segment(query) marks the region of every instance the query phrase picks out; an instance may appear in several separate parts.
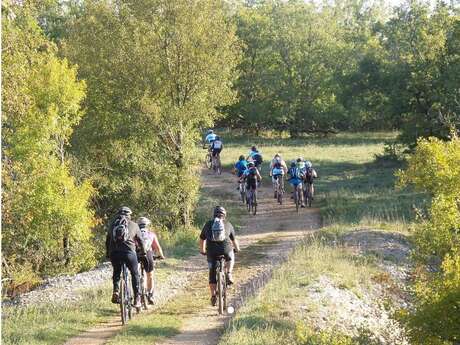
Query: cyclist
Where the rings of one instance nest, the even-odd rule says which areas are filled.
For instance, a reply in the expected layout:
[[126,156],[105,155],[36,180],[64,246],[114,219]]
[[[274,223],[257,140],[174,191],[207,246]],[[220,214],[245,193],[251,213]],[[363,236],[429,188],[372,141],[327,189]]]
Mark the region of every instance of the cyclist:
[[[293,193],[295,193],[295,188],[302,188],[302,182],[304,178],[304,173],[302,169],[296,164],[296,161],[291,161],[291,166],[288,172],[289,176],[288,182],[294,187],[294,189]],[[303,196],[303,193],[300,193],[300,197],[301,207],[305,207]]]
[[[243,155],[240,155],[239,160],[235,163],[234,170],[238,178],[238,184],[240,183],[240,179],[244,172],[247,168],[248,167],[248,163]],[[239,190],[239,185],[238,188]]]
[[212,142],[216,139],[216,135],[212,129],[211,129],[207,131],[205,138],[205,145],[208,144],[208,145],[212,144]]
[[219,136],[215,136],[215,140],[213,141],[212,142],[210,146],[211,154],[212,158],[215,160],[217,159],[221,152],[223,148],[223,144]]
[[304,180],[306,184],[307,188],[309,188],[310,194],[312,201],[314,198],[314,187],[313,185],[314,179],[318,177],[317,173],[313,167],[311,162],[309,161],[305,161],[305,173]]
[[257,150],[256,146],[252,146],[248,156],[247,159],[249,161],[253,161],[256,167],[256,168],[260,169],[261,163],[262,165],[263,159],[262,154]]
[[275,200],[277,198],[276,181],[279,180],[280,185],[281,183],[281,188],[284,189],[284,181],[283,177],[287,172],[288,170],[286,164],[279,154],[276,154],[271,162],[270,167],[270,176],[272,177],[272,181],[274,190],[274,196]]
[[213,213],[213,219],[206,222],[200,234],[200,243],[199,245],[200,253],[207,256],[209,271],[209,284],[211,295],[211,303],[214,307],[217,301],[216,292],[216,287],[217,283],[216,278],[216,266],[219,256],[224,255],[227,263],[226,268],[226,280],[229,285],[234,283],[232,275],[234,264],[234,252],[238,252],[240,248],[232,224],[226,220],[226,209],[220,206],[215,206]]
[[154,250],[161,259],[165,259],[162,248],[159,242],[158,238],[154,232],[149,229],[151,222],[148,218],[144,217],[140,217],[137,223],[138,223],[145,246],[145,256],[138,252],[138,260],[143,263],[147,278],[147,298],[149,305],[154,303],[153,297],[154,279],[153,281],[154,258]]
[[106,240],[106,253],[108,258],[110,258],[113,268],[113,288],[112,303],[119,303],[119,284],[122,267],[125,263],[132,276],[132,286],[134,294],[134,308],[140,308],[141,306],[139,291],[140,282],[138,268],[138,262],[136,252],[136,241],[139,245],[141,253],[145,252],[145,246],[140,229],[137,223],[133,222],[131,219],[132,210],[128,207],[124,206],[119,209],[116,217],[111,224],[107,233]]
[[248,167],[244,172],[240,179],[240,183],[246,181],[246,192],[249,197],[250,190],[251,191],[255,192],[256,194],[258,182],[260,182],[262,178],[254,162],[250,161],[249,163],[248,161]]

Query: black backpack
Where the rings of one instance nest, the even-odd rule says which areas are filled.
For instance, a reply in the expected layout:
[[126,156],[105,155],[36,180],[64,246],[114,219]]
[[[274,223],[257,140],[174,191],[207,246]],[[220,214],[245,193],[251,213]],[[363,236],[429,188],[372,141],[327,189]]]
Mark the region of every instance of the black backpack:
[[119,244],[127,242],[129,238],[129,229],[128,225],[129,223],[129,219],[127,216],[121,215],[114,222],[112,226],[111,237],[113,243]]
[[253,158],[257,165],[259,165],[263,163],[263,159],[261,155],[262,154],[256,153],[253,157]]

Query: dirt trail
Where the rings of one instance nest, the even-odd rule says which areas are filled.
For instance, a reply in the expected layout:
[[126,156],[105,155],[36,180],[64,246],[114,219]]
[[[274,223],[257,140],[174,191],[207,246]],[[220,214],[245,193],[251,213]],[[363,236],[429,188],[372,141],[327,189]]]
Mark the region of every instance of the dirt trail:
[[[263,185],[258,194],[259,208],[257,215],[248,217],[242,230],[237,235],[243,249],[237,257],[234,275],[238,283],[230,292],[231,303],[236,309],[243,304],[244,300],[268,280],[274,267],[286,259],[287,255],[295,245],[306,233],[319,228],[321,223],[319,209],[303,209],[298,214],[288,195],[283,205],[279,205],[273,197],[271,184],[266,177]],[[209,306],[190,317],[183,325],[180,334],[156,345],[217,345],[225,324],[231,316],[219,316],[215,307]],[[238,194],[235,190],[235,177],[229,174],[224,174],[220,177],[208,176],[210,184],[221,192],[228,192]],[[250,253],[244,250],[249,246]]]
[[[298,214],[291,200],[287,199],[283,205],[279,205],[273,197],[270,181],[266,177],[258,195],[259,204],[257,216],[248,216],[243,220],[244,227],[237,233],[242,249],[241,253],[237,255],[234,275],[237,283],[230,291],[231,304],[237,309],[244,301],[247,296],[251,294],[270,277],[271,272],[275,266],[284,260],[289,252],[306,233],[320,227],[320,218],[318,209],[303,209]],[[188,316],[181,329],[179,334],[158,344],[167,345],[198,345],[217,344],[225,323],[229,320],[230,316],[218,316],[216,307],[209,306]],[[191,291],[201,289],[195,293],[208,293],[208,290],[202,291],[203,287],[194,286],[208,278],[205,260],[202,256],[198,255],[190,258],[180,266],[160,290],[160,302],[148,312],[153,312],[159,308],[178,292],[185,288]],[[122,327],[118,317],[114,317],[70,340],[64,345],[97,345],[105,343],[119,332]],[[225,172],[220,176],[216,176],[204,171],[202,185],[216,195],[233,194],[238,198],[234,176]]]

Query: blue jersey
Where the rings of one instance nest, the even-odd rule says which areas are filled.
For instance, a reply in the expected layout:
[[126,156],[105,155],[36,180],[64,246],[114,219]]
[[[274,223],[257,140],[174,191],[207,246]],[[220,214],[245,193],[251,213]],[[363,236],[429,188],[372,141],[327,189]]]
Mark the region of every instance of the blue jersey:
[[302,170],[300,168],[296,167],[291,167],[288,172],[288,173],[290,176],[289,180],[300,180],[303,178],[304,174]]
[[282,167],[279,168],[275,167],[272,170],[272,174],[273,176],[280,175],[284,175],[284,171]]
[[205,139],[205,141],[209,143],[209,144],[213,142],[214,141],[215,141],[217,135],[213,133],[211,133],[207,135]]
[[238,176],[241,176],[246,169],[247,171],[247,166],[248,162],[245,160],[241,160],[243,161],[239,161],[235,164],[235,168],[237,171]]

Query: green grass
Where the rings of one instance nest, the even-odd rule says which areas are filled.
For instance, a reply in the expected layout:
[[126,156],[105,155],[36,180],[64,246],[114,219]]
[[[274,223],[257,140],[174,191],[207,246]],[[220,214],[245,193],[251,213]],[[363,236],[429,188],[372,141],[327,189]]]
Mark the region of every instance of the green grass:
[[48,305],[32,306],[23,308],[7,307],[2,307],[2,343],[6,345],[9,344],[28,344],[32,345],[53,344],[62,344],[65,340],[74,335],[78,334],[95,323],[102,320],[107,317],[115,315],[115,309],[109,300],[111,293],[109,285],[97,289],[81,291],[83,297],[81,301],[64,303],[53,305]]
[[379,270],[371,259],[357,259],[347,248],[331,246],[327,241],[320,241],[321,234],[315,239],[307,242],[301,243],[291,255],[288,261],[275,270],[273,278],[258,295],[249,300],[247,304],[241,308],[222,338],[219,345],[267,345],[284,344],[301,345],[360,344],[359,340],[354,340],[342,334],[330,333],[326,331],[320,332],[312,332],[312,326],[305,322],[305,318],[308,313],[313,312],[319,307],[315,302],[308,299],[308,286],[314,282],[320,275],[327,275],[339,288],[350,289],[359,295],[359,288],[366,288],[370,278],[379,274]]
[[395,187],[396,180],[394,173],[404,166],[402,162],[375,160],[375,156],[383,153],[385,143],[395,139],[396,133],[345,133],[333,137],[325,138],[308,137],[300,139],[268,138],[252,138],[236,136],[225,137],[225,148],[222,154],[223,165],[228,169],[233,165],[241,154],[247,155],[251,146],[255,143],[264,156],[262,171],[265,181],[269,181],[268,176],[268,165],[270,160],[276,153],[280,153],[287,162],[301,156],[313,162],[320,178],[315,181],[316,197],[314,205],[321,208],[323,219],[325,225],[342,224],[355,226],[362,225],[403,230],[414,220],[413,206],[420,207],[426,202],[424,195],[407,189],[398,191]]

